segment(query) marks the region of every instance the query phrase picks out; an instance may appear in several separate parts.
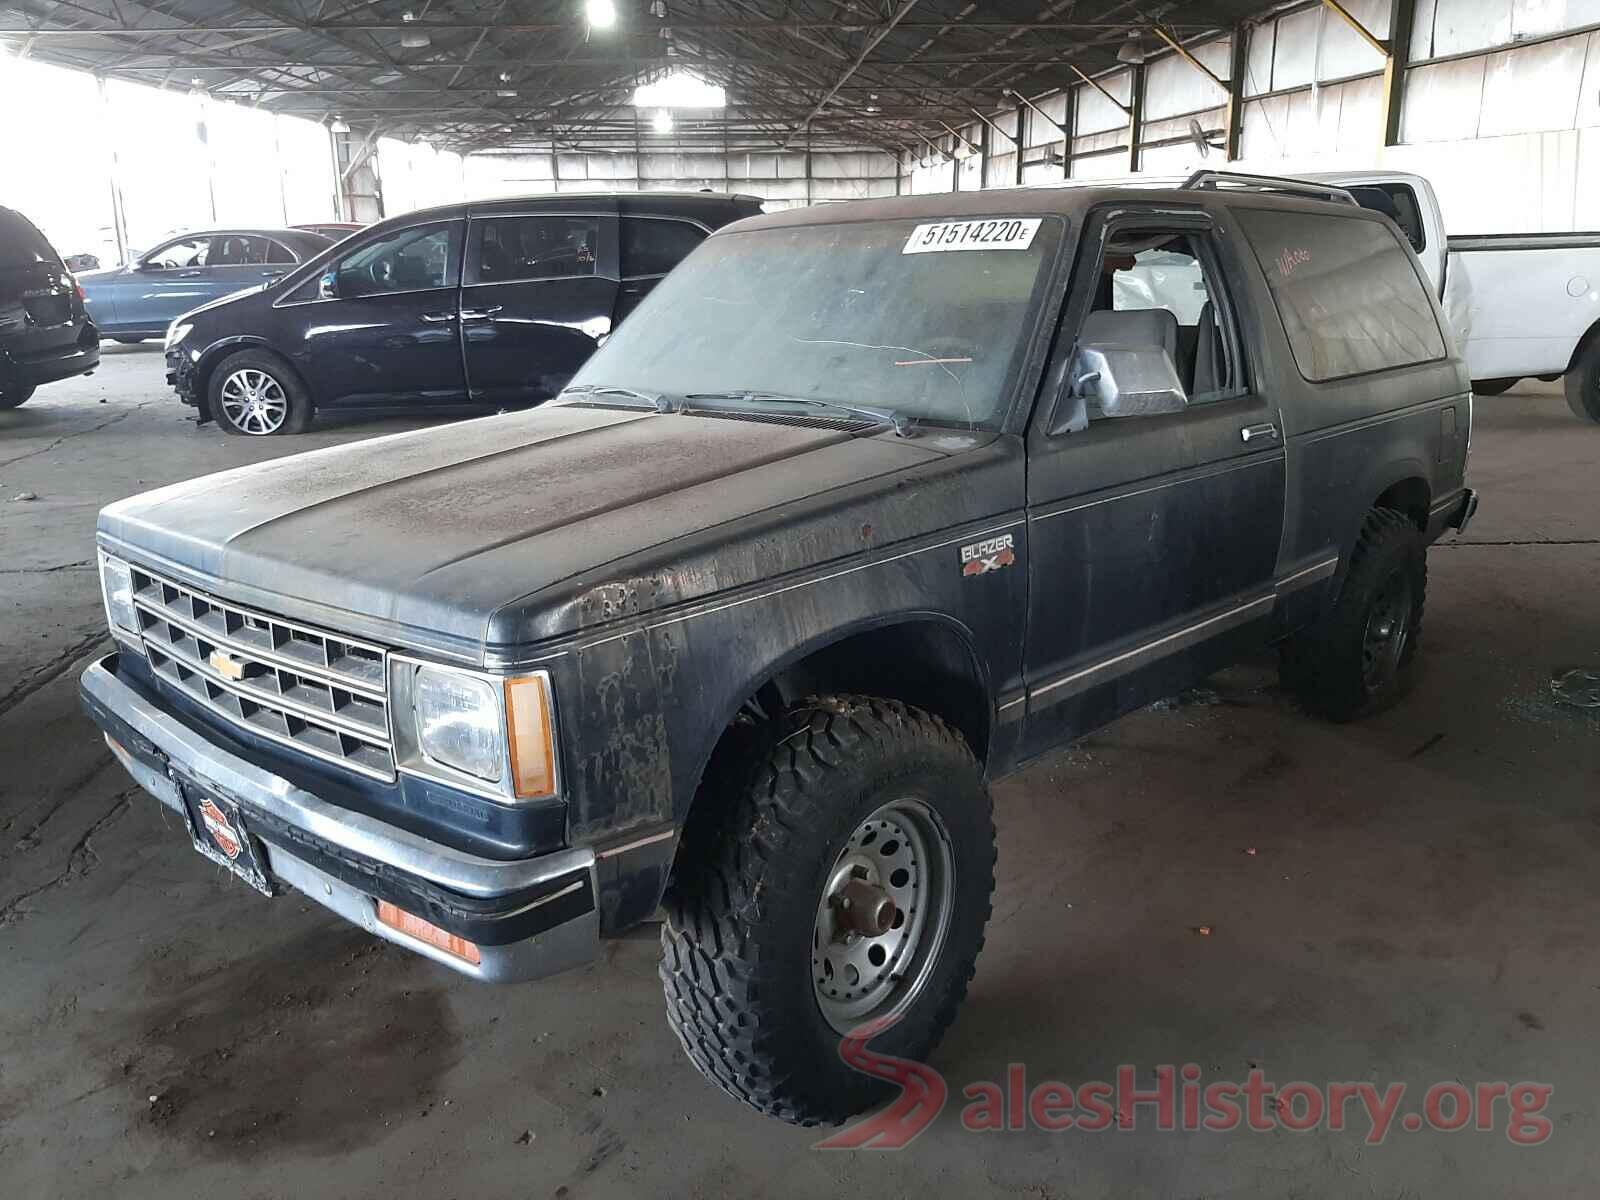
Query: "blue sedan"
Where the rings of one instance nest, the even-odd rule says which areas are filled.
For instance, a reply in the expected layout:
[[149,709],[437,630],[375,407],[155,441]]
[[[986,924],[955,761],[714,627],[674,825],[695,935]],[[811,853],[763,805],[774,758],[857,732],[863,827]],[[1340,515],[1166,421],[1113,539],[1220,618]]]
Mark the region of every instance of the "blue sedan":
[[130,343],[164,335],[169,323],[184,312],[223,296],[261,285],[288,273],[332,244],[329,238],[302,229],[193,231],[168,239],[127,266],[81,273],[76,278],[84,291],[89,314],[104,336]]

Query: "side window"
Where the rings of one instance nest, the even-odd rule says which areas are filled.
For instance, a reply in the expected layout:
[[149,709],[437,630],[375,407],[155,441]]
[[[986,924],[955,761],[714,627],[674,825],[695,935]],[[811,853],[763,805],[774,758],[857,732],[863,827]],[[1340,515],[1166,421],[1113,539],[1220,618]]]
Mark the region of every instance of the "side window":
[[1218,298],[1221,285],[1208,235],[1198,231],[1142,226],[1114,230],[1106,241],[1096,282],[1096,293],[1082,338],[1091,334],[1098,340],[1125,338],[1131,343],[1165,349],[1190,405],[1235,396],[1243,382],[1228,315],[1233,310]]
[[1376,184],[1354,186],[1348,189],[1361,207],[1378,212],[1391,218],[1406,237],[1414,250],[1420,254],[1427,248],[1426,231],[1413,189],[1404,184]]
[[278,242],[268,240],[266,262],[270,264],[292,264],[298,261],[294,254],[285,246]]
[[[379,294],[454,287],[457,281],[461,223],[444,222],[390,231],[366,243],[336,261],[318,280],[322,298],[347,298]],[[296,294],[295,299],[312,298]]]
[[475,258],[476,282],[489,283],[560,279],[592,276],[596,269],[596,255],[599,243],[600,218],[589,216],[513,216],[481,219],[474,222],[477,229]]
[[175,243],[162,247],[148,255],[143,261],[146,267],[165,270],[203,267],[208,265],[213,239],[203,237]]
[[1369,219],[1240,207],[1234,211],[1261,265],[1302,376],[1315,383],[1444,358],[1447,349],[1427,290],[1410,257],[1387,225]]
[[624,278],[635,278],[659,276],[668,273],[707,236],[705,230],[689,222],[673,219],[624,216],[621,220],[621,273]]

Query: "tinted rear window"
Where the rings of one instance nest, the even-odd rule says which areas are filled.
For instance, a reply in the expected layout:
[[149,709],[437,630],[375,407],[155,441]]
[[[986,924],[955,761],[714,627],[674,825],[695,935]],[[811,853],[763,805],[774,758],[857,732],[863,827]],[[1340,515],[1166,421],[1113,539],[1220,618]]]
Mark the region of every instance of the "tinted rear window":
[[13,268],[29,266],[40,261],[54,265],[58,262],[56,254],[48,242],[29,221],[11,210],[0,209],[0,267]]
[[1260,263],[1282,320],[1299,370],[1306,379],[1317,382],[1437,360],[1446,356],[1446,347],[1425,284],[1400,241],[1387,225],[1367,219],[1241,208],[1234,211]]

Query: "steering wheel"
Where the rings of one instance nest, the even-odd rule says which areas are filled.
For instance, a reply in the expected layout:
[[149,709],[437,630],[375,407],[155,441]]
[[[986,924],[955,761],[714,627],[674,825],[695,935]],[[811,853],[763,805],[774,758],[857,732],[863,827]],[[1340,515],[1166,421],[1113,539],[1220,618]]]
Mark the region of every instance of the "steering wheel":
[[387,290],[392,289],[396,278],[396,270],[393,258],[384,257],[376,260],[368,267],[367,272],[373,284],[379,288]]

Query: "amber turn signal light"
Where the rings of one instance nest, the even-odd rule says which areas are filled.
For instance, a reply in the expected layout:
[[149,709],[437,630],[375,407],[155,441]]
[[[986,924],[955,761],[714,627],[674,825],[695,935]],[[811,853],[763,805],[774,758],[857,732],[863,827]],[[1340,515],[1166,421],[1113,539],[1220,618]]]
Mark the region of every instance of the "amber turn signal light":
[[509,752],[514,793],[518,799],[533,799],[554,795],[556,788],[555,752],[548,677],[542,673],[505,679],[504,688]]
[[452,934],[388,902],[379,900],[377,908],[378,919],[381,923],[416,940],[427,944],[474,965],[480,965],[480,950],[476,945],[457,935]]

